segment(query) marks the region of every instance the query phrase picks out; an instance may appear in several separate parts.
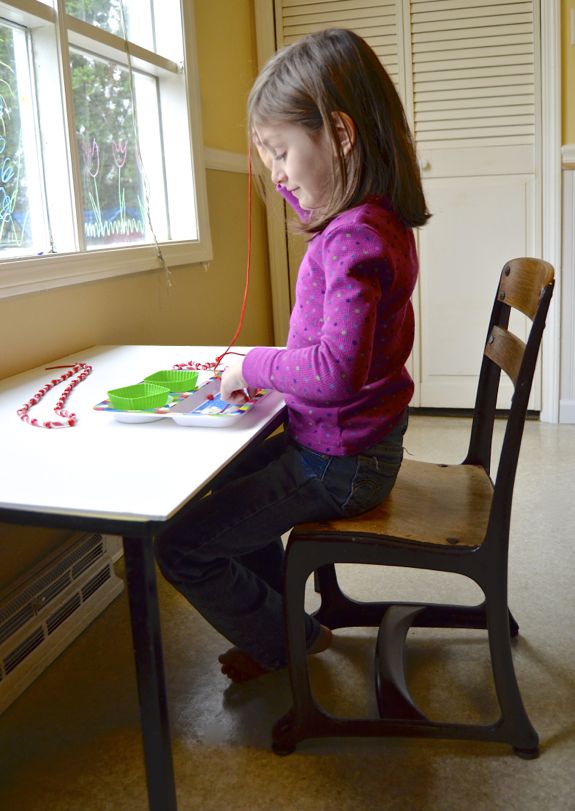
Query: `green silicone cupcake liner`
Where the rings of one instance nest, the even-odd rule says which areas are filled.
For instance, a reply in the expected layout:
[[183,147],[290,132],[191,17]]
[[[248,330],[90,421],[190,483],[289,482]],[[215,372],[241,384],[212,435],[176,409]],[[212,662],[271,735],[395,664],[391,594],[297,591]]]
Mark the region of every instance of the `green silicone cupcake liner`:
[[114,409],[121,410],[149,410],[159,408],[167,404],[169,398],[170,390],[168,387],[146,382],[116,389],[108,391],[108,398]]
[[197,386],[198,372],[187,370],[175,370],[162,370],[148,376],[144,379],[147,382],[167,387],[171,393],[180,393],[195,390]]

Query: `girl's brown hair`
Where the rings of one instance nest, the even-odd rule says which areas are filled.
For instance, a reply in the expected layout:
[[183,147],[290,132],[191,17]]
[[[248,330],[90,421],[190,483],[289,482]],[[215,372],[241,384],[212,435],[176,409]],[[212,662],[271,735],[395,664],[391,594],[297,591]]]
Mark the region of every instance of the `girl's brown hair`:
[[[384,195],[389,199],[394,210],[406,225],[412,227],[423,226],[430,216],[427,209],[412,137],[401,101],[391,79],[370,46],[351,30],[331,29],[310,35],[278,51],[265,66],[253,85],[248,102],[248,124],[250,134],[260,124],[286,122],[299,124],[313,133],[325,128],[334,146],[334,183],[330,203],[319,212],[313,212],[304,230],[318,232],[340,212],[358,204],[371,195]],[[345,113],[355,123],[355,143],[346,157],[337,130],[336,113]]]

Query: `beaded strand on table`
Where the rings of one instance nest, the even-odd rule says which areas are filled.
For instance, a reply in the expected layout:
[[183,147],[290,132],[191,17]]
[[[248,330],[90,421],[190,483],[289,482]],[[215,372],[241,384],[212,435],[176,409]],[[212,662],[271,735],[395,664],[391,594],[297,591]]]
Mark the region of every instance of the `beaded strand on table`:
[[[73,389],[91,373],[93,367],[83,362],[78,362],[69,368],[65,366],[47,367],[47,370],[66,368],[69,369],[58,378],[53,379],[45,385],[25,404],[17,412],[18,416],[25,422],[35,427],[54,428],[73,427],[77,422],[77,415],[64,410],[64,406]],[[53,411],[65,421],[51,420],[42,422],[32,417],[28,413],[33,406],[37,405],[47,392],[57,385],[63,382],[77,373],[76,378],[70,382],[56,403]]]

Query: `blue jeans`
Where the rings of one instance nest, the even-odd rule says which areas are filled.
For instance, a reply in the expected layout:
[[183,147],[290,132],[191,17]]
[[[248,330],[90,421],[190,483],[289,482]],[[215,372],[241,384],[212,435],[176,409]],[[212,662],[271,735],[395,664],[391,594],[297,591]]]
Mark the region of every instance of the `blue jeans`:
[[[163,574],[220,633],[267,669],[274,670],[287,665],[283,612],[282,581],[283,546],[280,536],[298,523],[357,515],[374,507],[386,497],[394,485],[403,458],[403,436],[407,427],[407,410],[395,429],[381,442],[358,455],[343,457],[328,456],[300,446],[291,439],[288,432],[273,436],[257,447],[240,463],[215,482],[212,491],[193,506],[183,519],[158,539],[156,546],[157,561]],[[316,619],[306,613],[306,636],[308,648],[314,643],[321,629]]]

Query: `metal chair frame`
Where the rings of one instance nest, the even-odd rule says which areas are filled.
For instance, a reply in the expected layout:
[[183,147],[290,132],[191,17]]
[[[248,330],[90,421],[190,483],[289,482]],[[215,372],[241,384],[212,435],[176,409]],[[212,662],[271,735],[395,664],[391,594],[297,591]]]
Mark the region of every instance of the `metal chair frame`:
[[[273,726],[273,750],[279,754],[289,754],[302,739],[331,736],[396,736],[475,739],[510,743],[518,756],[530,758],[538,756],[538,736],[528,717],[519,690],[512,659],[511,638],[519,629],[509,610],[507,593],[509,533],[515,476],[534,373],[554,283],[554,268],[540,259],[520,258],[506,263],[501,274],[491,315],[480,373],[467,455],[460,465],[442,465],[404,460],[395,489],[381,507],[357,518],[295,526],[288,541],[284,570],[285,614],[293,708]],[[494,684],[501,713],[496,722],[487,724],[444,723],[429,720],[410,698],[404,671],[404,648],[409,627],[487,628]],[[304,628],[305,584],[313,572],[322,603],[315,616],[327,627],[380,627],[376,651],[376,692],[380,718],[341,718],[330,715],[315,702],[310,686]],[[484,603],[475,606],[353,601],[338,588],[335,563],[384,565],[458,573],[476,582],[484,593]],[[410,500],[431,492],[437,482],[436,515],[442,515],[442,506],[455,501],[466,523],[444,537],[447,519],[438,518],[437,535],[429,534],[423,520],[419,538],[397,526],[402,517],[408,515]],[[509,375],[515,385],[494,484],[490,476],[492,440],[501,370]],[[530,317],[532,324],[525,344],[508,329],[511,307]]]

